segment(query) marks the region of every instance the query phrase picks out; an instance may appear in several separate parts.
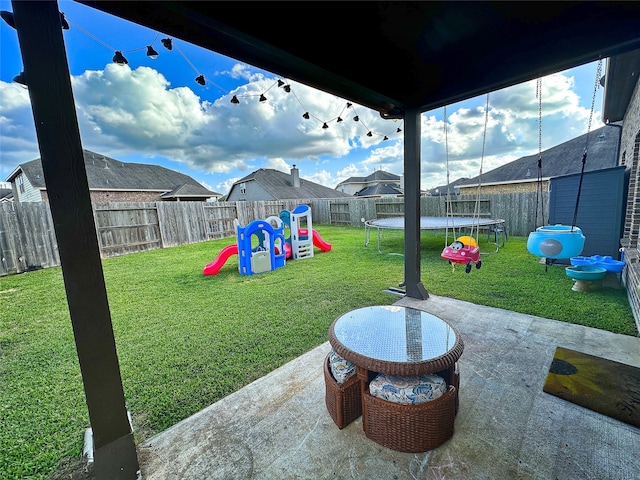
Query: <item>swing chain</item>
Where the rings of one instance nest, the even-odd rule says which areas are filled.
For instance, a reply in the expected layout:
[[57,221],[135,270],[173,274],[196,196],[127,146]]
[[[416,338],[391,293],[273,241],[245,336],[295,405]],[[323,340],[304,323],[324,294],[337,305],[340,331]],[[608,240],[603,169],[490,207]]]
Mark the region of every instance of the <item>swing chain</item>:
[[537,164],[538,178],[536,193],[535,226],[538,226],[538,207],[541,203],[541,211],[542,223],[544,226],[544,198],[542,184],[542,77],[538,77],[536,85],[536,96],[538,99],[539,108],[538,109],[538,127],[539,125],[538,134],[538,157]]
[[595,106],[595,102],[602,70],[602,58],[600,58],[597,63],[595,83],[593,91],[591,107],[587,131],[585,138],[585,145],[582,160],[582,166],[574,212],[572,227],[572,231],[576,227],[579,204],[582,186],[588,151],[589,138]]
[[[486,100],[484,114],[484,126],[482,142],[482,147],[478,180],[478,185],[474,213],[476,237],[479,237],[480,198],[482,182],[483,166],[484,161],[487,130],[489,119],[489,103],[490,95],[489,91],[486,95]],[[471,233],[472,237],[474,229],[472,224]]]

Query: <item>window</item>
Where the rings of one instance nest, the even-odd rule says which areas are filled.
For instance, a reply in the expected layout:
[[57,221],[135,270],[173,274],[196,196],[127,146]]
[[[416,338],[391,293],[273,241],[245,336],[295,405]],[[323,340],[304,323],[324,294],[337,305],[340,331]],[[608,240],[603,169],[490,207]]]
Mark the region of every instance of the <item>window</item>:
[[16,180],[18,188],[19,193],[25,193],[24,178],[23,174],[20,174],[17,178]]
[[244,182],[239,185],[240,189],[240,193],[243,195],[247,194],[246,193],[246,184]]

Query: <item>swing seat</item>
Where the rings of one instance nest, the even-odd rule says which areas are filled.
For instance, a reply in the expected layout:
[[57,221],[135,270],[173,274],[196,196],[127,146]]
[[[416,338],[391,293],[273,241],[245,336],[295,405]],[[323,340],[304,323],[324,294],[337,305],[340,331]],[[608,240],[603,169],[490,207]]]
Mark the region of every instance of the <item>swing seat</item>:
[[574,257],[579,255],[584,248],[585,238],[580,228],[558,224],[553,226],[549,225],[540,227],[530,234],[527,241],[527,250],[534,255],[545,258],[554,259],[561,259]]
[[452,263],[465,264],[475,263],[477,266],[480,262],[480,249],[475,241],[469,243],[474,243],[475,245],[464,244],[461,239],[470,237],[461,237],[448,246],[446,246],[441,254],[441,258],[448,260]]

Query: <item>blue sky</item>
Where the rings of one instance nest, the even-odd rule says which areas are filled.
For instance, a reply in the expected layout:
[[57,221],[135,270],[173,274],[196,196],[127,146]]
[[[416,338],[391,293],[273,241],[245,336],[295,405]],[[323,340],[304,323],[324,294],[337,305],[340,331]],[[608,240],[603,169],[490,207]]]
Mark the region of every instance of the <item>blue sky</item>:
[[[402,121],[382,120],[377,112],[356,104],[346,109],[347,101],[174,38],[172,50],[167,50],[160,41],[169,36],[131,23],[71,1],[58,2],[71,27],[64,35],[83,147],[122,161],[156,164],[188,174],[212,190],[226,195],[232,183],[259,168],[271,168],[287,172],[295,163],[302,178],[333,188],[340,182],[352,176],[366,176],[380,169],[399,175],[403,174],[402,155],[403,150]],[[422,189],[447,184],[447,171],[451,182],[462,177],[473,177],[501,165],[538,151],[538,101],[535,80],[490,93],[486,140],[482,157],[486,95],[446,107],[448,156],[445,147],[444,108],[422,114]],[[23,68],[16,31],[0,21],[0,181],[4,181],[17,165],[39,157],[28,90],[11,81]],[[549,148],[587,132],[596,74],[596,62],[543,78],[542,149]],[[598,88],[591,130],[602,127],[600,115],[603,89]],[[121,50],[129,63],[123,67],[113,63],[114,50]],[[154,60],[146,56],[146,46],[151,44],[160,55]],[[12,11],[11,1],[0,0],[0,10]],[[277,85],[278,79],[291,86],[290,94]],[[194,79],[203,74],[207,84],[199,85]],[[237,105],[229,103],[234,94],[241,102]],[[264,103],[258,100],[261,93],[268,98]],[[311,119],[301,117],[307,111]]]

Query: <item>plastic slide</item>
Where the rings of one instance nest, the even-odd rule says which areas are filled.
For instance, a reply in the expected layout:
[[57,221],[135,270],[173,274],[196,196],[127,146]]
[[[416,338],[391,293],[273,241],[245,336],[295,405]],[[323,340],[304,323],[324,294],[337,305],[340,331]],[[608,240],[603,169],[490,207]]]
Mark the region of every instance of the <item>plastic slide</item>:
[[232,244],[223,248],[214,261],[211,262],[204,267],[203,272],[204,275],[217,275],[220,269],[232,255],[238,255],[238,248],[237,244]]
[[313,237],[313,242],[314,246],[325,252],[330,251],[333,245],[325,241],[315,229],[312,229]]
[[[319,233],[314,229],[312,229],[313,239],[313,245],[323,251],[330,251],[333,245],[329,243],[322,239]],[[301,228],[298,230],[301,237],[306,237],[308,234],[308,229]]]

